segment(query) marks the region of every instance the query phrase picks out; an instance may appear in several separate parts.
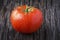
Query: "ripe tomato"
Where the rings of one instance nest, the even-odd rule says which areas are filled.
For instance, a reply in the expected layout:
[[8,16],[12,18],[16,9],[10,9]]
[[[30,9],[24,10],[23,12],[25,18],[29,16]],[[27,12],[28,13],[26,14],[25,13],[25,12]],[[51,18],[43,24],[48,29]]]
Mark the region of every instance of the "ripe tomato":
[[13,9],[11,14],[10,17],[10,21],[14,29],[19,32],[26,33],[31,33],[37,31],[41,26],[43,22],[43,16],[41,10],[38,9],[34,7],[24,5],[22,6],[17,6],[14,10]]

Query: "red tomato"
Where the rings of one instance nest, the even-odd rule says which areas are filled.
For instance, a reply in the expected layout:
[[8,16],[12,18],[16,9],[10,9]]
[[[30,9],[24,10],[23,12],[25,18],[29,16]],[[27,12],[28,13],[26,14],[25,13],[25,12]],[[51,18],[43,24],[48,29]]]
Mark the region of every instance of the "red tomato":
[[24,33],[29,33],[36,32],[41,26],[43,22],[43,16],[41,10],[37,9],[37,8],[24,5],[22,6],[17,6],[12,12],[10,17],[10,21],[12,25],[12,26],[16,31]]

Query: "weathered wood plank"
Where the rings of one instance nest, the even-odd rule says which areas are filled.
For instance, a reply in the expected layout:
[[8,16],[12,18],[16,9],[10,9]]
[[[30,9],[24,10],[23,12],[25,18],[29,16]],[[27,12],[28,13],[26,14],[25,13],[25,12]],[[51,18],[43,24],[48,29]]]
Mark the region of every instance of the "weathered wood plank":
[[[0,40],[60,40],[60,0],[2,0],[4,1],[0,1]],[[42,10],[44,17],[44,22],[41,28],[42,29],[36,30],[38,31],[29,35],[23,34],[22,34],[18,32],[14,31],[14,29],[13,29],[11,24],[10,23],[9,17],[13,8],[19,5],[24,5],[25,4],[30,5],[38,8]]]

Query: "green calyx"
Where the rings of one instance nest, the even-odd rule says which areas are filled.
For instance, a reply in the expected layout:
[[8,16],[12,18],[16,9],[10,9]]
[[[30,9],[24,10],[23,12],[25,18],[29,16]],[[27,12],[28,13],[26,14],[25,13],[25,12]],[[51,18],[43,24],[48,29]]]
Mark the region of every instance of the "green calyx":
[[25,13],[26,12],[27,13],[33,11],[33,7],[29,6],[26,5]]
[[29,10],[28,12],[29,9],[27,5],[26,6],[25,12],[27,12],[28,14]]
[[26,8],[25,11],[25,12],[29,12],[28,9],[30,8]]

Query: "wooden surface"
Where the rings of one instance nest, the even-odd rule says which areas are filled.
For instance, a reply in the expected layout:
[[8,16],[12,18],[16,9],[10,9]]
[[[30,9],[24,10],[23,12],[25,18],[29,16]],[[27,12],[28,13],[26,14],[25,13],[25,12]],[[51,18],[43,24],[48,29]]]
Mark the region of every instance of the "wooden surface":
[[[60,40],[60,0],[0,0],[0,40]],[[13,8],[19,5],[22,5],[25,4],[33,6],[38,8],[42,10],[44,17],[44,22],[41,29],[40,29],[36,32],[29,35],[23,34],[20,33],[15,31],[14,29],[13,31],[12,25],[10,23],[9,17],[11,12]]]

